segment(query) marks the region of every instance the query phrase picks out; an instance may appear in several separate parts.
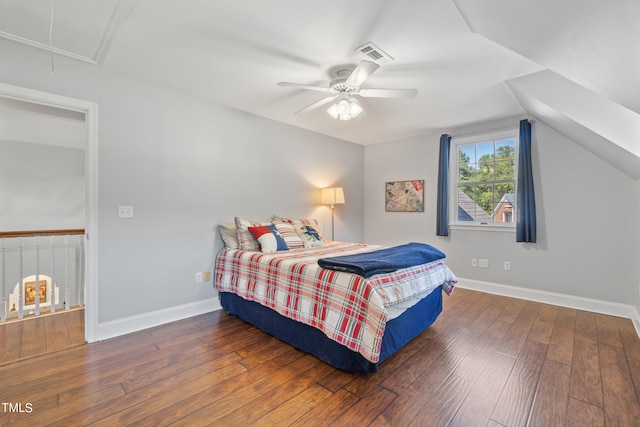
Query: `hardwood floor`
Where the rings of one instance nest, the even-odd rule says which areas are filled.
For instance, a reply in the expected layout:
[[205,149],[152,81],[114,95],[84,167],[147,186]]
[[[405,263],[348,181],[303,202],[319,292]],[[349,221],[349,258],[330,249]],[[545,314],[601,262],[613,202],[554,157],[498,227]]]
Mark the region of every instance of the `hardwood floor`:
[[630,320],[456,288],[454,295],[444,298],[444,311],[433,326],[382,364],[378,374],[358,375],[338,371],[221,311],[200,316],[94,344],[77,347],[0,367],[0,425],[154,425],[196,426],[200,425],[385,426],[640,426],[640,341]]
[[46,313],[36,317],[26,317],[21,320],[16,319],[0,324],[0,366],[47,353],[55,352],[65,348],[85,344],[84,317],[84,308],[75,308],[67,311],[63,310],[52,314]]

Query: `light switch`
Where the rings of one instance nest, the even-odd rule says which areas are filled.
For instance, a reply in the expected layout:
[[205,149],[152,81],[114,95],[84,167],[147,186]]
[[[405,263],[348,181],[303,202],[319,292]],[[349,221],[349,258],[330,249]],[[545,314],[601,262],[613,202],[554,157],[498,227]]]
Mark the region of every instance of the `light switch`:
[[133,218],[133,206],[119,206],[118,214],[119,218]]

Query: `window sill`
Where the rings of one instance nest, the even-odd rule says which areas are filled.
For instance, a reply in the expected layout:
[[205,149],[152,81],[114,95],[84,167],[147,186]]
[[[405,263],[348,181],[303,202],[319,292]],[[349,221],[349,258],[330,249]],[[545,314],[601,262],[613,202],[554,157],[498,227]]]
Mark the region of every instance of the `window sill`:
[[515,233],[517,227],[513,226],[508,226],[492,224],[450,224],[449,227],[452,230],[482,231],[501,232],[508,232]]

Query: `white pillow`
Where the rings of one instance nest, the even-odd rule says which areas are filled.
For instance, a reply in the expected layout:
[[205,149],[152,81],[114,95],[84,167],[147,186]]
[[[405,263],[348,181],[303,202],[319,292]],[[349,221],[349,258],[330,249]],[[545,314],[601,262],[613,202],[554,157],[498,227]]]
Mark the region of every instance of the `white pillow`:
[[220,224],[219,229],[221,236],[226,247],[230,249],[238,249],[239,247],[237,237],[237,231],[235,223],[228,223],[226,224]]
[[324,241],[322,237],[316,228],[312,226],[297,220],[293,220],[293,226],[303,243],[305,248],[324,246]]

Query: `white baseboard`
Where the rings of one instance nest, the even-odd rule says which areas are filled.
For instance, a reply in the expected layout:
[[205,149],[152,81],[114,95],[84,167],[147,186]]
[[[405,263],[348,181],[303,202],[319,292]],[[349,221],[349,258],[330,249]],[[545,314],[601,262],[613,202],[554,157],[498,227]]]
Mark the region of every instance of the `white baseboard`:
[[604,314],[620,317],[627,318],[631,320],[639,336],[640,336],[640,316],[635,306],[557,293],[513,286],[480,281],[471,279],[458,278],[459,282],[456,286],[462,288],[533,301]]
[[218,297],[205,300],[142,314],[103,323],[99,323],[97,327],[97,340],[99,341],[119,336],[183,319],[210,312],[218,310],[222,308]]

